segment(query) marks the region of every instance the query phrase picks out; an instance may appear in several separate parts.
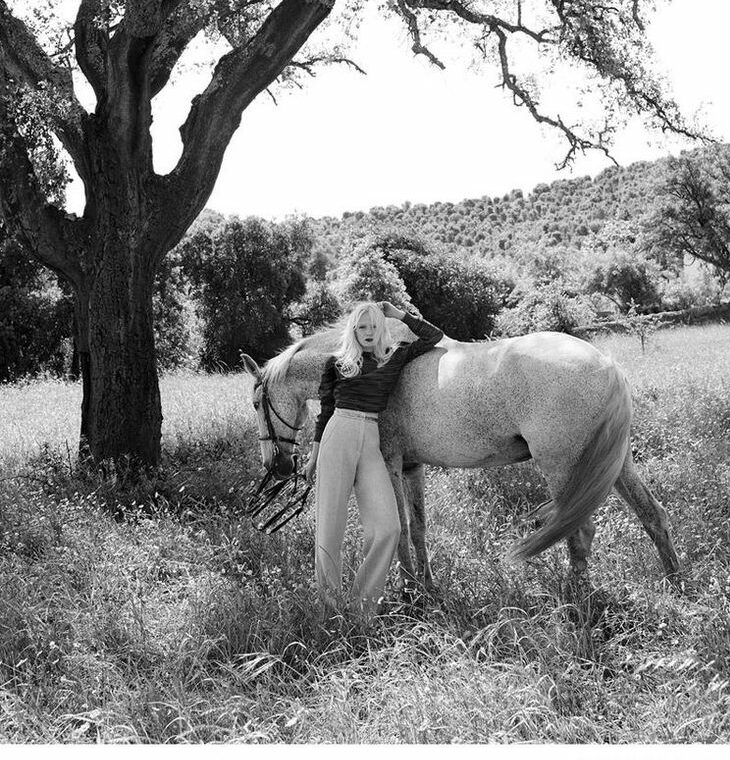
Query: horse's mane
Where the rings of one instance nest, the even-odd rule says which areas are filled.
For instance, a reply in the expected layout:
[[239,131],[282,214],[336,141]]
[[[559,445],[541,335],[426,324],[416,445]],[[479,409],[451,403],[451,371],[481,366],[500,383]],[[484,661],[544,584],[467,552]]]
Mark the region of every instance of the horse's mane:
[[[329,323],[313,334],[297,340],[268,361],[262,369],[262,381],[268,384],[274,384],[284,380],[294,356],[304,350],[310,349],[316,353],[330,353],[334,352],[339,343],[347,317],[346,315],[335,321]],[[398,333],[408,329],[399,323],[391,328],[391,333],[396,333],[395,337],[400,337]]]
[[325,351],[332,351],[338,342],[341,335],[345,319],[345,317],[337,321],[330,323],[312,335],[297,340],[268,361],[262,369],[262,378],[265,383],[276,383],[285,379],[288,370],[293,357],[302,350],[309,349]]

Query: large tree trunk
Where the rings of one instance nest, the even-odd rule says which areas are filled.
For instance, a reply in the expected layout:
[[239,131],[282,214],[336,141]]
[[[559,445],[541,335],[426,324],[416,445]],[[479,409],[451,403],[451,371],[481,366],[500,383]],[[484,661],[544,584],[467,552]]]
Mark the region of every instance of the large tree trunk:
[[152,188],[148,161],[140,161],[119,138],[110,142],[104,130],[92,154],[92,165],[95,170],[95,196],[89,208],[94,220],[87,258],[87,288],[78,290],[84,382],[81,440],[96,461],[113,460],[128,467],[153,466],[159,463],[162,415],[155,354],[152,300],[157,264],[160,258],[164,225],[160,224],[157,211],[157,195]]
[[135,250],[123,235],[116,235],[113,240],[106,240],[102,254],[97,254],[101,264],[91,285],[75,289],[77,340],[83,388],[79,450],[82,459],[91,457],[98,462],[110,459],[126,467],[150,466],[159,463],[162,414],[155,359],[152,301],[153,275],[149,273],[148,257],[144,251]]
[[106,245],[104,264],[99,270],[91,289],[88,308],[89,354],[89,372],[85,402],[86,409],[85,432],[90,452],[96,460],[114,459],[118,463],[123,456],[132,465],[154,465],[159,463],[162,414],[156,366],[152,314],[152,292],[154,279],[143,252],[129,248],[123,238]]

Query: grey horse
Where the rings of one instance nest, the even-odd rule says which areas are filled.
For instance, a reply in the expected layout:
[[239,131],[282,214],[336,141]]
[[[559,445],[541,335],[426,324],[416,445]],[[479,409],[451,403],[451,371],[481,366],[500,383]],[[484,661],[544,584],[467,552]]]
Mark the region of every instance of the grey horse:
[[[401,522],[398,557],[405,582],[420,581],[428,591],[434,587],[426,544],[424,465],[465,468],[492,467],[534,459],[546,479],[551,498],[534,515],[543,525],[514,546],[512,558],[526,560],[566,537],[571,567],[577,577],[584,577],[595,530],[591,516],[614,488],[634,510],[657,549],[667,577],[676,580],[680,565],[668,529],[667,514],[639,476],[632,458],[629,435],[632,412],[630,388],[619,366],[589,343],[562,333],[542,332],[519,337],[470,344],[445,337],[435,348],[406,366],[380,420],[381,449],[393,484]],[[342,327],[338,324],[295,342],[261,368],[244,354],[245,369],[255,377],[253,404],[257,411],[263,465],[280,478],[292,472],[293,441],[307,414],[307,400],[316,399],[323,365],[338,345]],[[400,321],[388,320],[393,336],[407,340],[416,338]],[[411,542],[415,552],[415,567],[410,552]]]

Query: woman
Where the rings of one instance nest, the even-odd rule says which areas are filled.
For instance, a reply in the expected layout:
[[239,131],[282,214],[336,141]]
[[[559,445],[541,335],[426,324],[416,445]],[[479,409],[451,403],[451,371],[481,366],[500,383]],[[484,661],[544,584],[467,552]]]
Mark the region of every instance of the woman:
[[[347,517],[347,502],[354,487],[365,538],[363,562],[357,572],[351,594],[367,610],[373,609],[381,599],[387,575],[399,540],[400,524],[394,491],[380,450],[378,413],[383,410],[404,366],[411,360],[433,348],[444,337],[441,330],[385,302],[357,304],[346,320],[339,349],[326,362],[319,389],[321,412],[316,423],[312,453],[305,469],[305,476],[310,483],[317,468],[315,569],[317,584],[330,602],[341,592],[342,548]],[[394,344],[386,325],[386,316],[402,320],[419,339],[409,344]]]

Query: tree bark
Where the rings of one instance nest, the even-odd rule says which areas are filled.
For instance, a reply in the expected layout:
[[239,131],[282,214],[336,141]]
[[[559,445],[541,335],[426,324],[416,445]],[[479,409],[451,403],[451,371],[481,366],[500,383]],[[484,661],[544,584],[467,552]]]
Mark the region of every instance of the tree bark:
[[164,226],[159,223],[157,195],[146,149],[140,155],[130,143],[114,132],[115,126],[101,119],[95,124],[96,134],[88,142],[94,182],[93,215],[90,237],[85,241],[86,281],[76,292],[80,350],[84,382],[84,397],[82,406],[81,445],[98,461],[113,460],[116,464],[135,469],[159,464],[162,415],[155,354],[152,299],[157,265],[165,251],[161,248]]
[[128,247],[127,235],[118,235],[114,241],[107,241],[103,265],[90,289],[88,309],[89,351],[81,353],[82,363],[86,363],[84,405],[82,412],[82,439],[88,440],[89,450],[96,460],[113,459],[117,464],[125,460],[132,466],[159,464],[162,415],[156,367],[152,313],[153,275],[148,272],[145,252]]

